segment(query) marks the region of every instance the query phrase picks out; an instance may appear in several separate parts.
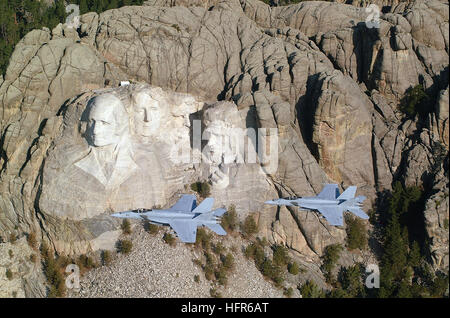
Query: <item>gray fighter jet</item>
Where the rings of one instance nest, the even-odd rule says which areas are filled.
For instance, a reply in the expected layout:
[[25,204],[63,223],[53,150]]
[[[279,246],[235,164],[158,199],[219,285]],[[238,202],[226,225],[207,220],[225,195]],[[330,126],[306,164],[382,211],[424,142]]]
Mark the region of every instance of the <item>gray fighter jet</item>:
[[369,217],[361,208],[361,204],[367,198],[364,196],[355,196],[357,188],[356,186],[350,186],[341,194],[339,194],[339,189],[337,184],[327,184],[317,196],[313,197],[283,198],[267,201],[265,202],[266,204],[290,206],[296,206],[300,208],[311,210],[316,210],[320,212],[330,225],[339,226],[343,226],[343,212],[348,211],[363,219],[369,219]]
[[158,225],[170,225],[177,234],[181,241],[185,243],[195,243],[196,239],[197,226],[205,226],[220,235],[227,235],[226,231],[221,227],[219,218],[227,211],[223,208],[212,210],[214,202],[214,198],[205,198],[198,207],[195,195],[184,194],[175,205],[168,209],[164,210],[141,210],[125,211],[110,215],[114,217],[125,218],[142,219]]

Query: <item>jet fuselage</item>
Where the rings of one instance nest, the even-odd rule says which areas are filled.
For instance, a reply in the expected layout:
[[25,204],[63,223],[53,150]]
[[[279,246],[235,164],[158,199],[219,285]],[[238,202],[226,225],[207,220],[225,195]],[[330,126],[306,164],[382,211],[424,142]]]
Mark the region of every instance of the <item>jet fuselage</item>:
[[[141,218],[147,220],[151,222],[160,224],[165,225],[169,225],[171,221],[176,220],[192,220],[202,213],[187,213],[182,211],[164,210],[148,210],[143,212],[132,212],[130,211],[113,214],[113,216],[124,218]],[[206,220],[198,221],[199,225],[203,225],[217,223],[219,218],[215,217],[211,220]]]

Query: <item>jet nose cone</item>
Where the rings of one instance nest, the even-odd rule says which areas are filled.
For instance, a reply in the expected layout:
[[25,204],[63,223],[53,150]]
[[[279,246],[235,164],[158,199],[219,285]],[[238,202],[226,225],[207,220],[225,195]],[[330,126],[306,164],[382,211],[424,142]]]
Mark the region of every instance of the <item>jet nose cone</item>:
[[267,200],[269,201],[265,201],[265,204],[273,205],[277,205],[277,203],[276,202],[272,200]]
[[122,217],[121,213],[113,213],[115,214],[111,214],[111,216],[116,217]]

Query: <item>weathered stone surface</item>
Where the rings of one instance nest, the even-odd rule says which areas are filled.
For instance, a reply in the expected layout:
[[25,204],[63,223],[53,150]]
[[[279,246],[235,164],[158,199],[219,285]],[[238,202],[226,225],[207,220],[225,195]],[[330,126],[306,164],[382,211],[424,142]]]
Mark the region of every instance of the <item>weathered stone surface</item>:
[[338,70],[330,74],[326,73],[320,74],[314,97],[317,107],[314,113],[314,118],[312,142],[316,148],[320,164],[331,179],[339,183],[357,185],[368,192],[374,183],[371,149],[372,127],[370,112],[372,106],[367,96],[359,90],[358,86],[352,81],[344,76]]
[[430,128],[433,132],[438,138],[442,144],[449,148],[449,88],[441,91],[439,94],[438,100],[435,109],[435,113],[431,115],[431,119]]
[[[433,157],[438,141],[448,150],[448,1],[378,1],[378,6],[389,6],[380,17],[380,28],[368,29],[364,23],[367,14],[362,5],[309,1],[286,7],[270,7],[257,0],[223,1],[179,1],[153,0],[140,7],[128,7],[83,15],[78,33],[61,24],[53,30],[33,30],[17,44],[4,79],[0,80],[1,125],[0,192],[0,235],[33,231],[62,253],[84,253],[90,249],[109,248],[117,236],[117,223],[107,216],[110,210],[172,204],[188,183],[210,175],[191,164],[173,163],[177,146],[190,145],[192,118],[201,118],[201,109],[218,101],[234,101],[245,128],[266,128],[267,137],[278,136],[278,165],[274,171],[262,161],[250,168],[232,164],[233,175],[228,191],[212,186],[212,192],[220,204],[239,203],[240,216],[257,211],[261,234],[273,242],[285,244],[301,256],[316,261],[326,245],[345,241],[345,230],[329,226],[313,212],[281,210],[263,206],[262,202],[274,196],[318,194],[325,182],[340,182],[341,186],[358,185],[358,193],[370,197],[366,202],[370,206],[377,191],[389,189],[393,180],[399,179],[408,184],[424,185],[424,180],[433,180],[438,161]],[[145,83],[161,88],[170,120],[157,136],[132,139],[133,160],[144,173],[137,173],[117,188],[106,190],[98,178],[77,167],[75,163],[89,155],[91,146],[85,137],[81,118],[90,97],[109,92],[117,95],[127,107],[133,105],[135,93],[147,87]],[[429,107],[436,105],[425,126],[417,119],[407,121],[397,108],[407,89],[422,83],[430,96],[439,95]],[[144,84],[114,89],[122,79]],[[440,243],[442,231],[433,232],[436,222],[430,220],[430,232]],[[162,168],[158,169],[144,159],[154,155]],[[435,246],[439,256],[445,242]],[[155,187],[152,191],[148,183],[156,178]]]
[[427,200],[424,213],[425,221],[425,226],[427,234],[430,239],[430,251],[434,267],[448,272],[449,264],[449,239],[448,235],[449,217],[449,202],[448,179],[448,170],[445,172],[442,165],[433,184],[433,195]]
[[[46,293],[45,288],[41,282],[45,279],[41,270],[41,265],[39,255],[39,251],[34,250],[29,246],[25,237],[23,237],[13,243],[7,242],[0,243],[0,298],[10,298],[17,297],[21,298],[26,297],[44,297]],[[37,262],[32,262],[29,257],[34,254]],[[12,274],[11,279],[7,278],[6,273],[8,271]]]

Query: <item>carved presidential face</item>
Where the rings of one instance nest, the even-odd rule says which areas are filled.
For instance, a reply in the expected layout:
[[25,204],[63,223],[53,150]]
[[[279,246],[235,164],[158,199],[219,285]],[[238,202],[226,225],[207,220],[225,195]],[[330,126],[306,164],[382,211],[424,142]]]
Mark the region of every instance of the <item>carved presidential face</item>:
[[234,140],[233,129],[230,128],[225,122],[217,120],[212,122],[208,124],[204,131],[203,135],[203,139],[207,141],[206,145],[203,151],[203,155],[213,164],[228,163],[233,162],[236,156],[233,150],[232,143]]
[[92,143],[96,147],[101,147],[119,143],[120,138],[124,131],[127,120],[126,113],[120,100],[116,97],[112,95],[103,95],[95,98],[90,109],[88,117],[88,134]]
[[162,116],[161,105],[160,101],[157,100],[145,93],[140,93],[134,98],[133,109],[133,126],[134,134],[139,136],[148,137],[154,135],[159,129]]

